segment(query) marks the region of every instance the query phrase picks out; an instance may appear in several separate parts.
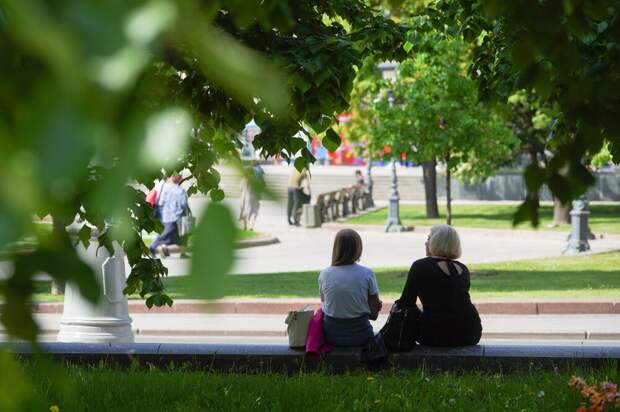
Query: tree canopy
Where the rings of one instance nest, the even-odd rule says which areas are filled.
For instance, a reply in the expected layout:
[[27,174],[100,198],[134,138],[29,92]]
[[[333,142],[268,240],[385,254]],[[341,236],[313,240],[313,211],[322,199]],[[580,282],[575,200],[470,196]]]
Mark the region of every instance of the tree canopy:
[[[400,58],[406,30],[360,1],[265,1],[205,2],[188,0],[116,1],[93,3],[71,0],[53,2],[5,0],[0,5],[0,73],[4,79],[0,87],[0,174],[4,180],[0,202],[0,248],[15,265],[10,277],[0,284],[4,305],[1,318],[10,333],[29,339],[35,338],[36,328],[28,306],[34,274],[43,270],[58,279],[77,282],[86,296],[97,300],[98,289],[90,269],[77,258],[73,238],[62,229],[77,216],[86,224],[76,235],[85,245],[96,232],[98,242],[109,249],[114,240],[122,245],[132,266],[125,293],[139,293],[149,306],[171,304],[160,279],[167,271],[160,261],[149,257],[141,233],[161,229],[137,184],[150,185],[163,169],[168,173],[184,169],[191,171],[191,193],[202,192],[213,200],[196,229],[196,247],[206,252],[193,262],[193,276],[209,276],[206,296],[217,296],[217,282],[232,265],[235,227],[229,211],[218,203],[224,196],[215,165],[221,160],[238,161],[238,134],[253,117],[263,131],[253,144],[267,154],[279,154],[288,159],[301,150],[296,166],[303,167],[313,159],[301,139],[294,137],[301,129],[323,134],[346,106],[355,71],[365,57],[374,54],[381,58]],[[59,230],[49,233],[36,230],[33,215],[51,216]],[[5,248],[25,239],[32,239],[28,248]]]
[[433,26],[451,33],[461,33],[473,47],[474,55],[470,73],[477,82],[483,99],[504,103],[515,92],[522,89],[533,89],[542,102],[556,105],[562,115],[556,131],[557,152],[548,165],[532,162],[524,173],[529,195],[515,216],[515,223],[534,218],[538,208],[538,197],[543,184],[547,184],[554,195],[564,203],[583,194],[595,179],[583,160],[601,151],[605,141],[609,140],[609,149],[616,162],[620,161],[620,36],[619,2],[611,0],[575,1],[571,0],[525,1],[479,0],[437,0],[423,12],[433,18]]
[[[85,245],[96,232],[100,244],[110,249],[112,240],[122,243],[132,268],[126,292],[139,292],[149,305],[171,304],[160,278],[167,271],[160,261],[148,257],[141,233],[161,230],[138,185],[151,183],[162,171],[190,170],[191,193],[202,192],[213,200],[197,229],[197,246],[216,245],[207,257],[218,263],[205,268],[194,261],[193,270],[220,279],[232,263],[232,253],[218,253],[233,247],[234,221],[219,201],[224,197],[215,165],[220,160],[238,161],[237,134],[251,118],[263,129],[253,144],[265,154],[279,154],[286,160],[301,152],[294,164],[301,169],[314,159],[297,132],[325,135],[327,146],[334,148],[340,143],[332,128],[338,113],[346,109],[356,72],[372,61],[403,59],[407,54],[424,52],[424,35],[434,31],[464,38],[474,50],[469,71],[484,101],[505,103],[518,89],[534,90],[542,103],[556,105],[561,113],[556,131],[557,153],[547,164],[532,163],[525,172],[529,195],[514,219],[518,222],[536,216],[540,189],[544,183],[564,202],[583,194],[594,178],[583,161],[600,151],[605,141],[616,162],[620,157],[620,70],[618,1],[528,0],[517,2],[486,0],[388,1],[389,7],[404,6],[419,18],[399,24],[361,0],[286,1],[282,0],[214,1],[172,0],[85,2],[77,0],[3,0],[0,4],[0,76],[0,177],[0,250],[15,264],[10,277],[0,285],[6,303],[1,317],[10,332],[32,340],[36,329],[27,305],[35,272],[44,270],[56,278],[78,282],[83,292],[94,300],[99,293],[90,269],[77,258],[72,239],[63,229],[44,234],[36,230],[32,215],[50,216],[60,229],[78,216],[87,223],[76,235]],[[27,248],[6,248],[25,239],[33,240]]]
[[[373,72],[360,80],[356,95],[355,119],[352,128],[354,138],[366,139],[370,153],[384,157],[400,156],[402,152],[410,159],[418,163],[437,159],[445,163],[448,173],[457,173],[468,181],[488,177],[510,159],[517,142],[492,105],[484,104],[479,101],[476,83],[467,76],[468,47],[459,37],[445,37],[436,32],[429,32],[420,37],[415,56],[400,62],[395,79],[386,81]],[[384,146],[389,146],[391,152],[384,154]]]

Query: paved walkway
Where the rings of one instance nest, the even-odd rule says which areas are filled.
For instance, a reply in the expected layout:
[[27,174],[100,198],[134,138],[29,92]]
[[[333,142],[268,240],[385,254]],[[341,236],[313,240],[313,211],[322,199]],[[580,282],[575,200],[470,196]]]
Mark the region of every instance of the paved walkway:
[[[230,342],[235,339],[243,338],[247,341],[264,340],[268,338],[280,342],[286,342],[284,315],[234,314],[219,315],[209,314],[132,314],[134,332],[139,341],[162,342],[200,342],[209,341]],[[482,315],[483,331],[483,339],[526,340],[600,341],[610,343],[620,341],[620,315]],[[58,330],[61,318],[61,314],[38,314],[34,316],[41,327],[43,340],[53,340]],[[375,331],[379,330],[388,318],[382,314],[373,324]],[[4,339],[4,329],[0,326],[0,341]]]
[[[318,271],[330,264],[333,239],[338,228],[326,228],[308,229],[301,227],[289,226],[286,221],[285,203],[271,201],[262,201],[256,230],[278,237],[280,243],[272,245],[238,250],[236,263],[233,272],[237,274],[254,274],[280,272]],[[461,235],[463,247],[462,262],[471,263],[494,262],[560,256],[566,245],[566,233],[545,231],[469,229],[457,227]],[[418,228],[412,232],[398,233],[384,233],[381,227],[367,227],[359,229],[364,243],[364,250],[360,263],[374,268],[383,267],[406,267],[425,254],[424,243],[428,234],[428,228]],[[608,235],[601,239],[591,241],[592,252],[599,252],[620,249],[620,235]],[[188,261],[173,257],[163,261],[170,270],[170,276],[184,275],[188,273]],[[202,198],[192,199],[192,208],[198,215],[206,203]],[[229,203],[236,212],[238,205],[237,200],[230,200]]]
[[[339,227],[326,227],[313,229],[291,226],[286,223],[286,208],[284,202],[262,201],[256,231],[275,236],[281,241],[277,244],[236,250],[237,259],[232,274],[255,274],[281,272],[319,271],[330,264],[333,239]],[[551,231],[475,229],[457,227],[461,236],[463,249],[462,261],[469,264],[476,263],[496,262],[561,256],[566,246],[567,233]],[[397,233],[384,233],[382,226],[357,227],[363,239],[364,249],[360,263],[373,268],[388,267],[407,267],[415,260],[424,256],[425,252],[424,246],[428,233],[428,227],[420,227],[411,232]],[[604,238],[590,241],[592,252],[601,252],[620,249],[620,235],[611,235],[605,234]],[[174,255],[162,262],[169,268],[169,276],[180,276],[189,274],[189,260]],[[200,215],[207,203],[204,197],[195,197],[189,200],[195,215]],[[5,277],[9,271],[9,266],[0,262],[0,278]],[[233,199],[226,201],[237,215],[238,200]]]

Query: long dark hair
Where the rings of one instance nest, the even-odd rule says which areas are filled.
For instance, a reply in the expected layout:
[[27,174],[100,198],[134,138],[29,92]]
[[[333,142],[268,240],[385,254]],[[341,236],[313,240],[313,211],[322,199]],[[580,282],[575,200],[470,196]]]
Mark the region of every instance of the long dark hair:
[[362,241],[360,235],[355,231],[351,229],[341,229],[336,235],[334,242],[332,257],[332,266],[343,266],[352,264],[359,260],[362,253]]

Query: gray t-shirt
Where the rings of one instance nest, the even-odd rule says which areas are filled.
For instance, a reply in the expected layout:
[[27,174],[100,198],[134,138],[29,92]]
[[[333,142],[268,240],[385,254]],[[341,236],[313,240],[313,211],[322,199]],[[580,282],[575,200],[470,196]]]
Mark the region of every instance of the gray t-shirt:
[[370,268],[357,264],[342,266],[331,266],[323,270],[320,274],[318,279],[320,292],[323,297],[322,309],[325,314],[331,317],[348,319],[355,318],[370,314],[370,309],[368,303],[368,295],[376,295],[379,293],[377,283],[374,272]]

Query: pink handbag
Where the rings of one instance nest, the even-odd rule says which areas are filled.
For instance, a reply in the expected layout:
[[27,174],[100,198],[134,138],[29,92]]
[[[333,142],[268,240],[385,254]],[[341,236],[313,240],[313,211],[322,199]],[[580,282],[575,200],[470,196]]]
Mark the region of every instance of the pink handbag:
[[152,207],[154,207],[157,202],[158,193],[156,189],[154,188],[153,188],[146,194],[145,201]]
[[310,321],[306,343],[306,353],[311,354],[323,354],[331,352],[333,348],[325,343],[323,331],[323,312],[321,308],[319,308],[312,317]]

